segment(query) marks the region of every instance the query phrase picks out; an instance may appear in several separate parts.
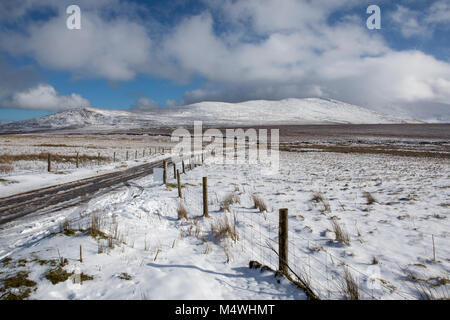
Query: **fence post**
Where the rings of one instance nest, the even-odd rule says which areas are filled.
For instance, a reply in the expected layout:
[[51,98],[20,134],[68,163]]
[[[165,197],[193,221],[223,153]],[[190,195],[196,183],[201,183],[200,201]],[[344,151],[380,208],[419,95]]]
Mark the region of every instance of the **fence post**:
[[143,149],[143,157],[145,157],[145,149]]
[[135,150],[135,161],[137,158],[137,150]]
[[79,152],[77,152],[76,157],[76,168],[79,168]]
[[174,179],[178,178],[177,177],[176,172],[177,171],[175,161],[173,164]]
[[51,172],[51,155],[52,154],[48,153],[48,172]]
[[207,181],[207,177],[203,177],[203,216],[205,217],[209,217],[208,210],[208,194]]
[[163,169],[164,167],[163,174],[163,182],[166,186],[167,184],[167,161],[165,160],[163,160]]
[[80,262],[82,263],[83,262],[82,255],[82,245],[80,245]]
[[97,163],[98,167],[100,164],[100,152],[98,152]]
[[114,152],[113,157],[113,161],[115,164],[116,160],[116,152]]
[[279,269],[283,274],[288,275],[288,209],[284,208],[279,209]]
[[182,198],[181,185],[180,173],[179,170],[176,170],[177,181],[178,189],[178,195],[180,199]]
[[183,174],[187,173],[185,171],[185,164],[183,159],[182,162],[182,170]]
[[126,161],[130,160],[129,159],[129,153],[130,152],[126,151]]

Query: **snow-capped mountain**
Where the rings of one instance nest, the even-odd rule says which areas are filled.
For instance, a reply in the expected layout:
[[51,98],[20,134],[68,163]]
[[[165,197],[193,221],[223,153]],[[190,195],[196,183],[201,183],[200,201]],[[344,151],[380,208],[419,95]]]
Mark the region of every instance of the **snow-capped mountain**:
[[144,128],[155,128],[163,126],[192,125],[194,120],[199,120],[208,125],[242,125],[297,124],[377,124],[400,123],[414,123],[421,122],[412,119],[379,113],[371,110],[346,103],[329,99],[309,98],[305,99],[287,99],[276,101],[257,100],[238,103],[210,102],[202,102],[176,108],[165,108],[143,111],[107,110],[89,107],[65,111],[29,120],[11,123],[0,126],[0,132],[23,132],[40,131],[61,129],[72,130],[82,129],[92,131],[98,130]]

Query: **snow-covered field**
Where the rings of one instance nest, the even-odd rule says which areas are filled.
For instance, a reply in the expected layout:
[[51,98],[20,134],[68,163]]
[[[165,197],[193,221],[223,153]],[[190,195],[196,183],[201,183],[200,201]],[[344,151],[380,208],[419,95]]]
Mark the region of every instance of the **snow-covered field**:
[[[61,136],[55,135],[15,135],[13,136],[0,136],[0,197],[5,197],[11,195],[57,184],[64,183],[101,174],[124,169],[147,162],[162,159],[160,147],[167,146],[168,137],[148,136],[107,135],[109,136],[93,135]],[[51,173],[47,171],[47,156],[48,152],[53,156]],[[76,167],[76,153],[79,153],[79,168]],[[97,160],[100,153],[100,161]]]
[[[203,165],[181,176],[183,201],[189,220],[177,219],[178,198],[176,185],[163,186],[151,176],[137,180],[131,185],[94,199],[82,207],[67,209],[56,214],[30,217],[2,226],[0,232],[0,276],[4,289],[0,296],[13,297],[7,293],[35,299],[306,299],[305,294],[290,282],[275,276],[273,272],[248,269],[249,260],[256,260],[272,268],[277,269],[277,256],[269,247],[278,248],[278,208],[289,208],[289,264],[293,271],[307,281],[314,292],[322,299],[344,299],[344,269],[348,270],[359,288],[359,296],[363,299],[417,299],[426,292],[437,298],[448,297],[450,261],[449,229],[450,181],[448,160],[424,158],[313,152],[282,152],[280,173],[272,176],[261,175],[261,167],[249,164],[229,165],[218,164],[211,158]],[[208,177],[210,218],[202,218],[202,189],[201,182],[203,175]],[[226,218],[231,230],[220,240],[215,236],[216,226]],[[348,244],[337,241],[332,224],[334,220],[348,235]],[[268,207],[263,213],[254,207],[252,195],[260,197]],[[88,230],[92,225],[93,217],[103,233],[96,237],[90,236]],[[233,193],[235,201],[226,212],[222,201]],[[14,279],[25,287],[13,288]],[[82,262],[80,262],[80,244],[82,248]]]

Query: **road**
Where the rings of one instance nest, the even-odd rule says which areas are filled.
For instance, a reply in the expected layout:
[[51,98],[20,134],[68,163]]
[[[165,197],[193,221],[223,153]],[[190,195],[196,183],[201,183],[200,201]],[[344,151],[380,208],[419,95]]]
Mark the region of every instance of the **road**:
[[148,175],[153,173],[153,168],[162,167],[162,160],[133,167],[123,171],[115,172],[84,179],[27,192],[3,198],[0,198],[0,225],[39,211],[43,209],[54,211],[77,205],[100,194],[108,192],[115,187],[121,186],[128,181]]

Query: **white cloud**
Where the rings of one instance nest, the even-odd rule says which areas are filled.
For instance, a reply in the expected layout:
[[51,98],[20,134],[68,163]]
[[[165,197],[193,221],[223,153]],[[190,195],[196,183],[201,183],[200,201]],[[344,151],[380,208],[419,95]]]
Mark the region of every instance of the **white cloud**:
[[[82,11],[82,30],[66,30],[65,15],[61,13],[48,21],[30,25],[24,33],[0,33],[0,47],[14,55],[27,54],[35,58],[41,65],[54,69],[72,72],[75,77],[98,77],[110,80],[129,80],[140,74],[165,77],[177,82],[185,82],[189,77],[198,76],[207,80],[203,87],[185,93],[184,102],[188,103],[206,100],[240,101],[250,99],[275,99],[312,96],[329,97],[386,111],[398,104],[407,109],[409,104],[428,103],[449,105],[450,64],[420,51],[396,51],[389,47],[380,32],[366,30],[364,9],[360,15],[342,16],[331,25],[328,20],[333,13],[360,4],[360,0],[343,1],[339,0],[321,1],[297,0],[251,0],[243,1],[221,0],[203,0],[208,6],[202,14],[186,16],[173,26],[155,32],[117,0],[95,2],[83,0],[85,7]],[[397,23],[405,37],[432,36],[435,26],[448,23],[449,1],[439,0],[422,12],[399,5],[390,17]],[[156,106],[148,97],[135,101],[134,108],[151,108]],[[126,13],[117,10],[111,15],[101,14],[109,2],[119,5]],[[166,106],[178,105],[180,101],[167,100]],[[55,7],[57,0],[43,0]]]
[[34,109],[43,110],[58,111],[76,108],[92,106],[89,101],[78,94],[73,93],[70,95],[60,95],[52,86],[45,84],[41,84],[25,91],[13,93],[11,100],[11,106],[16,108],[25,109]]
[[401,5],[397,5],[395,11],[391,12],[389,16],[394,24],[398,27],[405,38],[420,37],[431,37],[437,28],[450,27],[450,3],[445,0],[440,0],[434,2],[423,10],[409,9],[408,7]]
[[401,32],[404,37],[408,38],[416,36],[431,36],[431,31],[420,19],[422,13],[418,11],[410,9],[401,5],[397,5],[396,10],[391,13],[391,18],[394,23],[400,28]]
[[441,0],[432,4],[428,10],[427,16],[426,16],[424,20],[429,23],[433,23],[446,24],[446,25],[450,24],[450,3],[446,0]]
[[25,34],[19,32],[11,33],[3,33],[0,38],[0,46],[3,50],[15,54],[19,53],[33,56],[43,66],[58,70],[70,71],[77,77],[99,77],[111,80],[128,80],[134,78],[136,74],[149,68],[151,59],[151,41],[144,27],[125,18],[117,18],[108,22],[95,13],[82,11],[82,21],[81,30],[70,30],[65,27],[65,15],[60,15],[45,22],[30,25]]
[[132,104],[131,105],[131,109],[135,110],[139,110],[143,111],[147,110],[156,109],[161,107],[158,103],[146,97],[141,97],[143,98],[140,98]]

